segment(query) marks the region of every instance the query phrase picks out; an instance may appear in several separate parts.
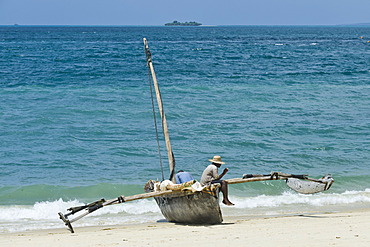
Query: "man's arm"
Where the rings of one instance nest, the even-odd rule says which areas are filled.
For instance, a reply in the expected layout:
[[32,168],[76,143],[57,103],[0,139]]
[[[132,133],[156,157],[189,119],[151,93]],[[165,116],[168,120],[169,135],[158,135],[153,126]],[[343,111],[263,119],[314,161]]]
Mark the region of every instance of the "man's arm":
[[223,176],[228,172],[228,168],[225,168],[221,174],[220,174],[218,179],[220,179],[218,180],[222,179]]

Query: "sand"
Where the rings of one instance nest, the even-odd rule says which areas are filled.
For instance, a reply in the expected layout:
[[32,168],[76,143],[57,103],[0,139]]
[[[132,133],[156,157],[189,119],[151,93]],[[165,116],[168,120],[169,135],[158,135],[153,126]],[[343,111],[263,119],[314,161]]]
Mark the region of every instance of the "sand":
[[299,246],[317,246],[370,247],[370,209],[358,211],[335,213],[326,213],[310,215],[296,215],[272,217],[246,218],[225,218],[223,223],[219,225],[200,226],[176,224],[165,222],[154,222],[150,224],[124,225],[75,228],[76,233],[72,234],[66,228],[12,233],[0,233],[0,246],[25,246],[29,247],[54,246],[72,246],[76,247],[89,246],[215,246],[251,246],[256,247],[260,246],[267,247],[272,246],[276,247]]

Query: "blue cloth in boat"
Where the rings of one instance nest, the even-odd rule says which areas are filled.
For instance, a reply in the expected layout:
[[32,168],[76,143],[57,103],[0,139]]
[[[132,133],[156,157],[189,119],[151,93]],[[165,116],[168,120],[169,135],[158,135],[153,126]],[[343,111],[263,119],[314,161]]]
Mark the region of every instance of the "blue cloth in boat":
[[190,173],[186,172],[180,172],[178,173],[177,173],[175,177],[176,181],[177,184],[181,184],[195,179],[193,177]]

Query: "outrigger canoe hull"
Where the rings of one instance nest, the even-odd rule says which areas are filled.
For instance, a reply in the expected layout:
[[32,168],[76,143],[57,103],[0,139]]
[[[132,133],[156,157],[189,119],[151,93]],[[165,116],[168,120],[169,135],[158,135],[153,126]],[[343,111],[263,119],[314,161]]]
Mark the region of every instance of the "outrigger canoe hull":
[[223,220],[222,215],[219,203],[218,193],[216,193],[216,196],[205,192],[180,192],[157,197],[155,199],[162,213],[166,219],[170,222],[189,224],[220,224]]

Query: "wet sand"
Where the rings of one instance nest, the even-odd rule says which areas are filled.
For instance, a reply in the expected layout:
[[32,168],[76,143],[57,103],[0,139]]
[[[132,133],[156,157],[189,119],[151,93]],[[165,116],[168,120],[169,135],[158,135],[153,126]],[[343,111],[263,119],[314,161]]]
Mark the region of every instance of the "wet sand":
[[76,227],[73,234],[65,228],[0,234],[0,246],[26,246],[30,247],[53,246],[72,246],[76,247],[95,246],[212,246],[264,246],[284,247],[291,246],[305,246],[309,247],[316,246],[347,246],[366,247],[370,246],[370,209],[358,211],[309,215],[300,215],[253,218],[225,218],[223,223],[218,225],[186,225],[163,222],[154,222],[149,224],[123,225],[92,227]]

